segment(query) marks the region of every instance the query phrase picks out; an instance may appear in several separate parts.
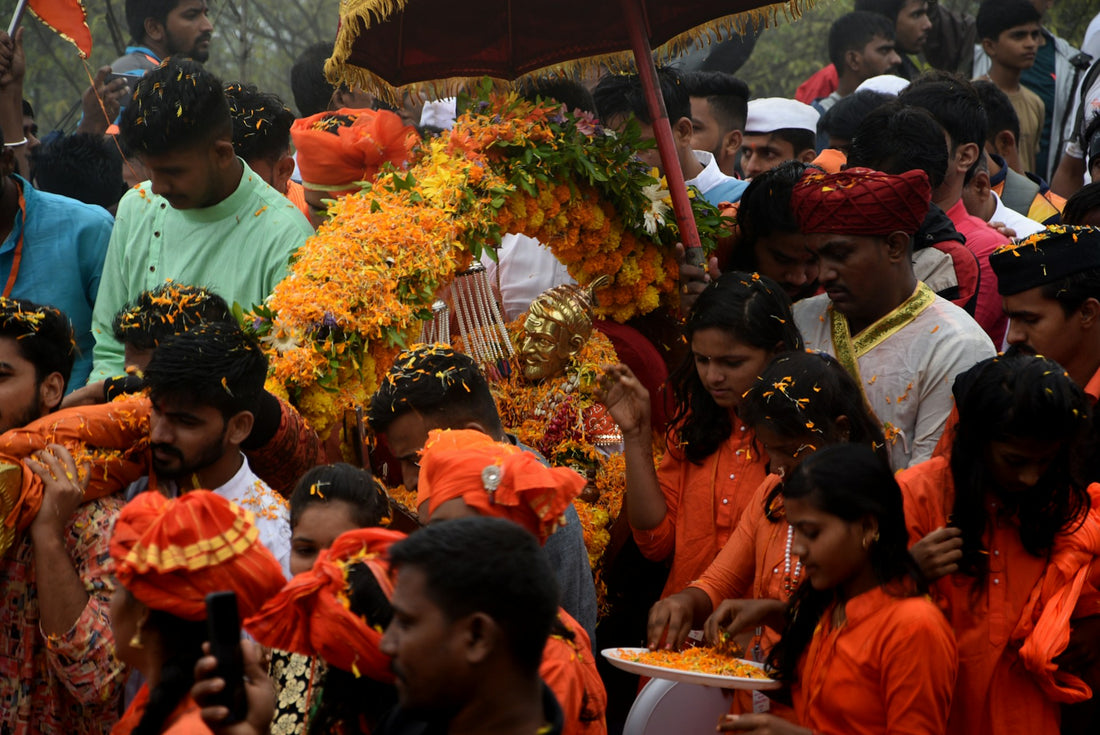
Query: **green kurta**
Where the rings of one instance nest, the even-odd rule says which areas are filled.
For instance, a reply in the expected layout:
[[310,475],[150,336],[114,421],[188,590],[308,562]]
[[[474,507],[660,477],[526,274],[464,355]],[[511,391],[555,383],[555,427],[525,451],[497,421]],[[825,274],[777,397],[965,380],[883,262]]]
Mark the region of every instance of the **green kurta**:
[[234,193],[213,207],[176,211],[164,198],[153,194],[148,180],[126,193],[120,203],[104,266],[92,320],[95,342],[92,381],[123,373],[123,346],[113,338],[112,322],[117,312],[141,293],[170,280],[183,284],[209,287],[229,303],[248,308],[263,301],[285,275],[289,258],[314,231],[299,210],[245,165],[241,181]]

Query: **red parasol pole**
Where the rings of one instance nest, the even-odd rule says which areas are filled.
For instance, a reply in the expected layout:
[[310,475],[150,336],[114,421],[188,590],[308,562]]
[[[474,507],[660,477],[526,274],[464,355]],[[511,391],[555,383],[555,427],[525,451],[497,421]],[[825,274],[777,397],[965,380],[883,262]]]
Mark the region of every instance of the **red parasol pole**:
[[652,125],[681,237],[686,250],[687,262],[694,265],[703,265],[705,260],[686,188],[685,182],[673,139],[670,123],[657,78],[657,72],[645,27],[641,0],[620,0],[626,21],[632,48],[651,119]]

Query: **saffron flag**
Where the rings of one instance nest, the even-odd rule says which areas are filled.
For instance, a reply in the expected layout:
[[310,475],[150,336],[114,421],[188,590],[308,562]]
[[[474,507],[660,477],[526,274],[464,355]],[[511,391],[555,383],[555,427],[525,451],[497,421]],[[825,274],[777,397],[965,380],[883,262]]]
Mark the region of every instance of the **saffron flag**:
[[88,58],[92,49],[92,35],[87,23],[86,9],[82,0],[28,0],[28,7],[40,21],[77,47],[82,58]]

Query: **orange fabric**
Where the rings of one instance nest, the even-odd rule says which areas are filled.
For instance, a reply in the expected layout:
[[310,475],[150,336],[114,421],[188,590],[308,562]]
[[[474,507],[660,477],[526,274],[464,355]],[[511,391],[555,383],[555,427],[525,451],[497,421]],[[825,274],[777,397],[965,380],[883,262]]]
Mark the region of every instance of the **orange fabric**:
[[633,536],[643,555],[655,562],[673,557],[670,573],[661,598],[681,590],[700,575],[712,562],[735,528],[752,495],[766,476],[767,456],[758,453],[753,444],[754,434],[735,416],[730,438],[698,466],[680,457],[678,451],[666,451],[657,470],[658,479],[667,509],[665,517],[657,527],[647,530],[633,529]]
[[205,596],[214,591],[231,590],[236,593],[240,618],[245,619],[253,614],[286,583],[280,564],[260,542],[252,513],[209,491],[194,490],[170,501],[158,492],[143,492],[124,506],[117,519],[109,547],[117,579],[136,598],[151,608],[165,611],[187,620],[200,621],[206,618]]
[[64,38],[76,45],[82,58],[87,59],[91,54],[93,43],[92,35],[87,23],[86,11],[82,0],[28,0],[27,7],[45,24]]
[[287,182],[287,190],[285,195],[309,220],[309,206],[305,199],[305,190],[303,186],[297,182],[292,180]]
[[931,188],[926,172],[913,169],[897,176],[859,167],[833,174],[807,173],[792,189],[791,206],[802,233],[834,233],[848,235],[884,235],[898,230],[914,235],[923,223],[931,205]]
[[328,111],[294,121],[291,130],[303,187],[308,188],[320,188],[330,191],[352,191],[358,188],[357,182],[371,181],[385,162],[401,167],[407,160],[413,147],[420,140],[414,127],[403,124],[398,115],[391,111],[343,108],[334,112]]
[[1083,390],[1091,403],[1094,407],[1100,399],[1100,369],[1098,369],[1083,388]]
[[[1064,649],[1069,635],[1069,618],[1080,601],[1092,603],[1086,614],[1095,614],[1095,596],[1081,597],[1091,560],[1100,550],[1100,518],[1094,510],[1080,530],[1058,537],[1051,560],[1034,557],[1025,550],[1011,522],[994,522],[984,541],[989,553],[989,572],[984,587],[974,590],[972,578],[957,574],[937,580],[932,592],[957,635],[960,663],[958,686],[948,729],[950,735],[997,735],[1022,732],[1058,732],[1059,723],[1058,701],[1079,701],[1081,686],[1064,672],[1058,672],[1051,659]],[[946,524],[955,500],[949,452],[903,471],[897,477],[903,493],[911,543]],[[997,514],[995,500],[989,499],[989,514]],[[1091,487],[1095,505],[1100,488]]]
[[605,715],[607,700],[605,688],[597,670],[589,638],[582,626],[566,613],[563,609],[559,609],[559,619],[573,634],[573,642],[552,634],[544,648],[543,657],[539,670],[540,676],[554,694],[563,712],[563,735],[604,735],[607,731]]
[[[514,445],[498,442],[478,430],[437,430],[430,432],[421,455],[417,500],[417,508],[428,502],[429,516],[444,502],[458,497],[481,515],[500,517],[518,523],[543,542],[564,522],[564,512],[586,486],[586,480],[571,469],[546,467],[537,456]],[[496,471],[499,485],[491,492],[486,485],[486,474]]]
[[833,174],[839,173],[847,162],[847,158],[843,151],[831,148],[826,148],[819,153],[812,163],[820,167],[828,173]]
[[[143,396],[128,396],[110,403],[62,410],[42,417],[19,429],[15,429],[0,435],[0,462],[18,463],[52,443],[61,444],[71,451],[78,467],[89,461],[91,465],[91,475],[84,500],[92,500],[116,492],[149,472],[147,451],[149,428],[149,401]],[[42,503],[42,481],[32,472],[24,468],[20,493],[13,511],[3,522],[18,532],[28,528]]]
[[[776,512],[783,517],[773,524],[765,515],[765,502],[770,492],[782,482],[777,474],[769,474],[759,486],[748,503],[735,529],[716,557],[699,578],[689,585],[706,592],[714,610],[726,599],[772,599],[788,601],[799,579],[797,557],[790,559],[790,577],[787,571],[787,523],[782,512],[782,496],[775,499]],[[780,633],[765,627],[759,642],[762,655],[767,655],[780,637]],[[773,699],[769,712],[797,724],[794,710]],[[753,712],[751,697],[735,696],[734,713]]]
[[[735,529],[712,562],[697,580],[689,584],[707,593],[714,609],[725,599],[773,599],[787,601],[797,580],[793,575],[797,565],[797,556],[791,559],[791,581],[785,578],[788,525],[784,517],[773,523],[765,517],[765,501],[770,492],[782,482],[777,474],[769,474],[760,484],[747,504]],[[768,652],[780,636],[769,628],[762,643],[764,650]],[[782,498],[778,497],[775,502],[782,516]]]
[[[162,735],[202,735],[212,732],[202,720],[200,708],[188,694],[169,717],[161,731]],[[144,684],[121,718],[111,729],[110,735],[129,735],[139,723],[147,707],[149,695],[148,685]]]
[[[0,436],[0,462],[18,463],[53,442],[63,445],[72,452],[78,467],[87,462],[91,467],[91,475],[85,497],[89,501],[117,492],[144,476],[150,475],[150,487],[156,487],[148,451],[150,400],[143,394],[123,396],[109,403],[65,409],[44,416],[19,429],[10,430]],[[282,411],[279,429],[266,445],[246,452],[255,472],[272,486],[281,489],[286,488],[286,476],[294,473],[295,478],[322,461],[322,447],[315,431],[306,426],[300,415],[285,401],[279,400]],[[20,493],[13,511],[2,523],[19,531],[27,529],[42,504],[42,481],[32,472],[24,468]]]
[[[826,609],[799,667],[798,680],[792,686],[792,696],[799,723],[821,735],[943,735],[953,697],[958,666],[956,647],[950,627],[932,602],[924,597],[893,597],[879,586],[846,602],[844,623],[837,628],[832,625],[833,607]],[[1005,706],[1005,714],[1011,717],[1013,707]],[[1016,732],[1041,732],[1021,729]]]
[[330,666],[387,683],[393,683],[389,657],[379,650],[382,628],[350,610],[348,572],[351,566],[362,563],[367,566],[388,598],[392,597],[393,585],[385,555],[390,545],[406,537],[403,533],[377,528],[365,528],[346,532],[337,538],[329,549],[321,551],[311,570],[297,575],[255,615],[245,621],[244,628],[263,646],[323,659]]
[[[1061,214],[1065,207],[1066,199],[1048,189],[1045,192],[1041,190],[1035,194],[1027,212],[1020,212],[1028,218],[1044,224],[1055,224],[1060,222]],[[1002,178],[998,183],[991,186],[991,190],[995,192],[999,197],[1003,197],[1006,180]]]

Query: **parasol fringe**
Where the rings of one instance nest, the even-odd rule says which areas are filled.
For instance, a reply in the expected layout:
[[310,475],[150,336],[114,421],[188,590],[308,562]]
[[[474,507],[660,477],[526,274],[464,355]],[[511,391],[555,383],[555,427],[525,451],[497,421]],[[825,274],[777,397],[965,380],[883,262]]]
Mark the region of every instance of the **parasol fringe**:
[[[463,91],[476,88],[486,76],[457,77],[412,83],[396,87],[371,71],[347,62],[359,31],[360,23],[366,28],[405,8],[409,0],[342,0],[340,27],[332,55],[325,65],[326,76],[331,82],[356,87],[373,94],[391,105],[401,105],[404,92],[432,99],[455,96]],[[779,25],[781,16],[789,23],[798,20],[806,10],[815,6],[818,0],[784,0],[772,4],[719,18],[679,34],[653,51],[658,65],[674,60],[690,47],[703,46],[744,34],[751,28],[754,32]],[[585,57],[536,69],[513,80],[490,78],[498,89],[509,89],[525,80],[538,77],[578,77],[593,69],[604,66],[614,73],[634,71],[634,59],[629,49],[619,52]]]

